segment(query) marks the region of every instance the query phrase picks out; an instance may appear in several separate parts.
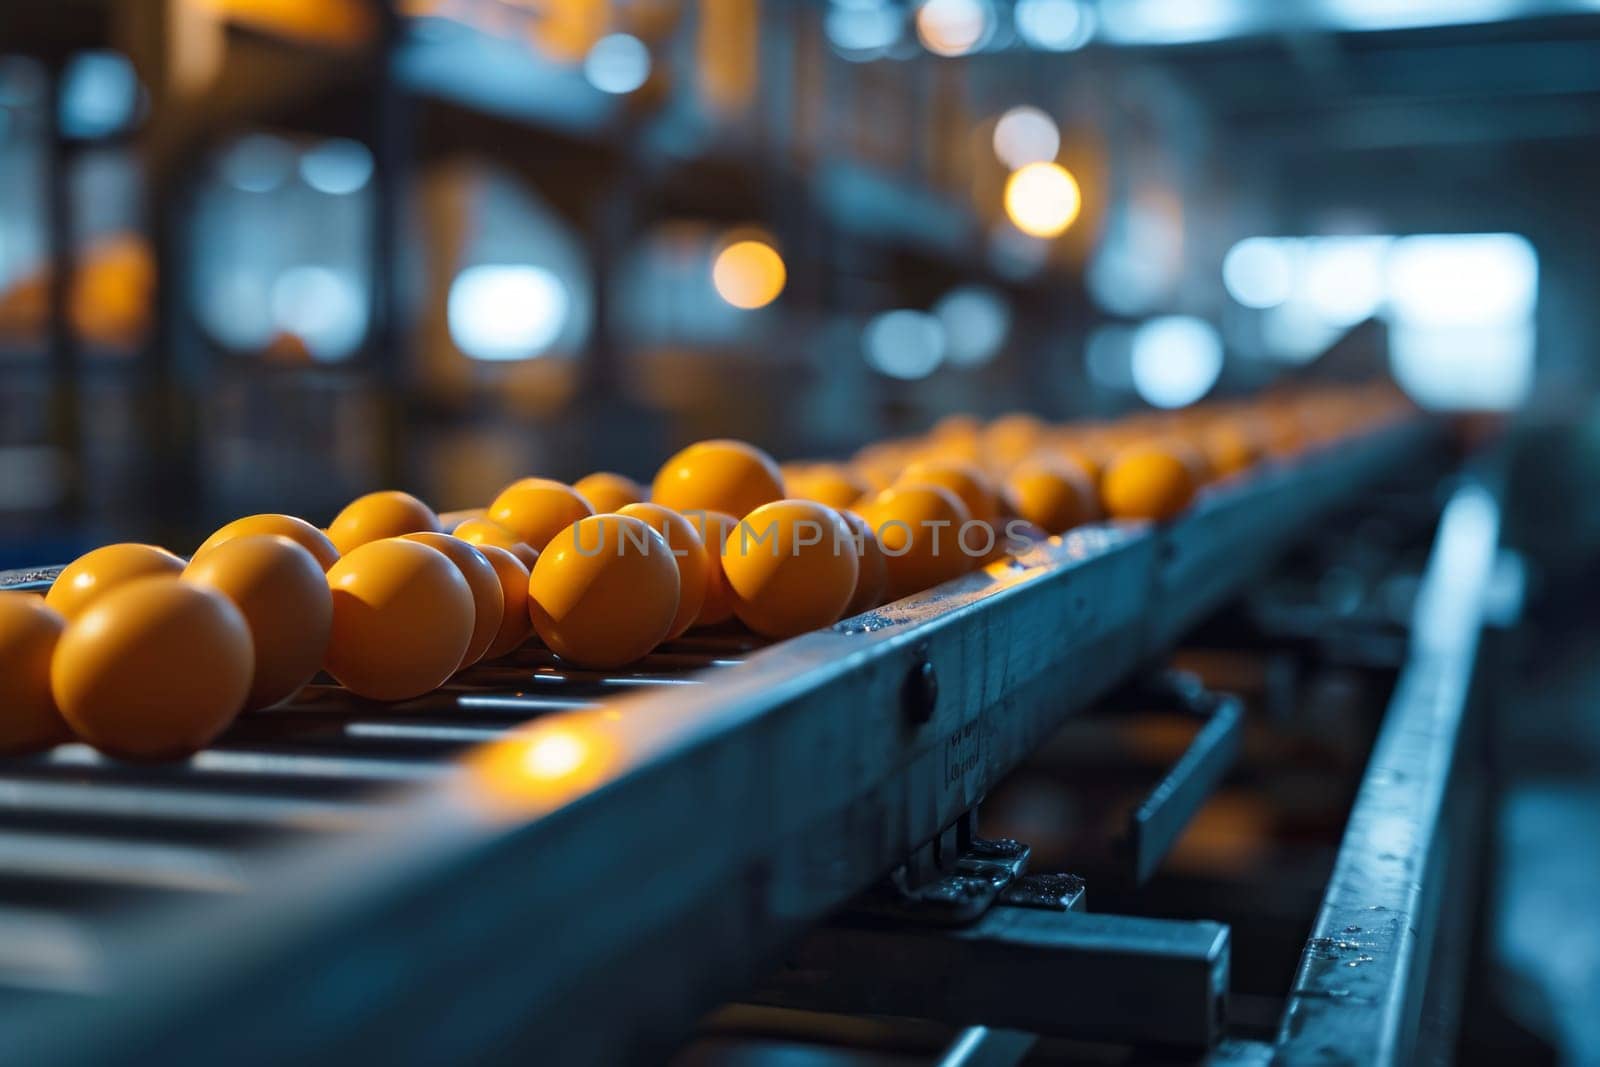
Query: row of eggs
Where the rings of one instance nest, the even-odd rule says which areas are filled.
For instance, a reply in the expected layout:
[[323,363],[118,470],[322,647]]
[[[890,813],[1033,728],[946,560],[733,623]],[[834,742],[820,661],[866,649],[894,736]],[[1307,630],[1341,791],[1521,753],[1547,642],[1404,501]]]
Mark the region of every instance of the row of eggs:
[[[65,568],[46,595],[0,592],[0,752],[30,752],[76,736],[115,757],[139,759],[179,758],[213,741],[238,713],[288,700],[322,669],[358,696],[395,702],[426,694],[469,665],[508,654],[535,634],[553,653],[578,666],[605,669],[630,663],[691,628],[737,621],[767,638],[790,637],[940,583],[1004,554],[1017,540],[1046,536],[1101,517],[1167,519],[1180,512],[1204,482],[1245,471],[1273,450],[1230,437],[1231,460],[1171,429],[1141,438],[1105,458],[1075,443],[1040,443],[999,478],[969,459],[940,453],[934,433],[887,479],[866,454],[852,464],[807,464],[781,468],[754,446],[727,440],[698,442],[667,460],[649,490],[617,474],[595,474],[572,485],[530,477],[511,484],[485,509],[439,515],[408,493],[380,491],[354,501],[324,530],[289,515],[251,515],[220,528],[186,560],[154,545],[116,544],[92,551]],[[1340,432],[1361,430],[1390,408],[1368,406],[1366,418],[1345,418]]]

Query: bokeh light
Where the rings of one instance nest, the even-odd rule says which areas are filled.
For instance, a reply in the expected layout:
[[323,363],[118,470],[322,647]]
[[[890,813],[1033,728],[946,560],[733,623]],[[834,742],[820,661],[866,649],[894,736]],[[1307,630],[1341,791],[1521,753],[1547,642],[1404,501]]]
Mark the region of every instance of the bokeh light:
[[1421,235],[1402,238],[1395,243],[1387,264],[1387,293],[1392,315],[1414,325],[1445,326],[1497,325],[1530,318],[1537,301],[1538,257],[1530,243],[1518,234],[1488,234]]
[[488,361],[522,360],[540,355],[554,343],[566,325],[572,300],[565,286],[553,272],[541,267],[523,264],[481,264],[463,269],[451,284],[447,301],[447,318],[450,335],[462,352],[471,358]]
[[987,40],[993,29],[992,13],[984,0],[926,0],[916,11],[915,23],[919,40],[929,52],[946,57],[956,57],[978,50]]
[[301,155],[299,166],[302,179],[314,189],[332,195],[343,195],[353,193],[366,186],[371,179],[374,163],[370,151],[360,142],[344,138],[335,138],[324,142]]
[[772,303],[781,294],[786,282],[786,269],[783,259],[773,247],[761,240],[745,239],[730,244],[717,255],[713,264],[712,279],[716,292],[729,304],[740,309],[757,309]]
[[294,150],[284,139],[268,134],[251,134],[237,140],[226,152],[221,161],[220,168],[224,180],[234,187],[243,191],[257,193],[269,192],[277,188],[285,181],[294,165]]
[[1383,304],[1385,260],[1392,237],[1339,237],[1322,238],[1308,244],[1304,284],[1305,297],[1313,311],[1328,324],[1336,326],[1351,326],[1377,314]]
[[1005,210],[1014,225],[1025,234],[1039,238],[1053,238],[1064,232],[1076,219],[1081,209],[1081,194],[1077,181],[1064,167],[1050,162],[1036,162],[1023,167],[1012,174],[1005,187]]
[[79,53],[73,56],[64,69],[59,115],[63,131],[69,136],[89,138],[111,134],[130,124],[138,111],[140,89],[136,73],[129,59],[118,52],[98,50]]
[[903,12],[884,0],[834,0],[824,18],[824,31],[836,51],[846,59],[861,61],[882,57],[899,42],[903,25]]
[[1136,329],[1131,340],[1131,375],[1134,387],[1142,399],[1153,406],[1169,409],[1183,407],[1200,400],[1216,384],[1223,367],[1222,343],[1215,329],[1204,320],[1191,316],[1174,315],[1149,319]]
[[992,289],[981,286],[964,286],[950,291],[934,306],[933,311],[943,328],[946,341],[946,360],[954,366],[975,366],[990,362],[998,353],[1010,328],[1011,316],[1003,297]]
[[651,69],[651,58],[647,46],[636,37],[622,32],[601,37],[588,52],[583,63],[583,74],[590,84],[600,91],[616,95],[623,95],[634,92],[647,82]]
[[1094,10],[1079,0],[1018,0],[1014,9],[1014,21],[1017,32],[1024,42],[1032,47],[1048,51],[1067,52],[1082,48],[1093,36],[1095,25]]
[[1225,256],[1222,269],[1224,285],[1232,298],[1242,306],[1259,309],[1276,307],[1291,297],[1295,282],[1294,263],[1290,239],[1255,237],[1243,240],[1234,245]]
[[908,309],[898,309],[879,314],[868,323],[863,334],[864,356],[869,365],[882,374],[902,380],[913,380],[923,378],[934,372],[945,358],[947,343],[944,329],[939,319],[925,312]]
[[350,272],[319,265],[306,264],[288,268],[273,283],[270,296],[272,324],[281,333],[299,339],[313,358],[320,361],[336,361],[348,357],[362,341],[367,327],[368,307],[363,288]]
[[993,138],[993,146],[997,158],[1013,171],[1033,163],[1054,160],[1060,146],[1060,131],[1053,119],[1039,108],[1024,105],[1007,110],[996,122]]

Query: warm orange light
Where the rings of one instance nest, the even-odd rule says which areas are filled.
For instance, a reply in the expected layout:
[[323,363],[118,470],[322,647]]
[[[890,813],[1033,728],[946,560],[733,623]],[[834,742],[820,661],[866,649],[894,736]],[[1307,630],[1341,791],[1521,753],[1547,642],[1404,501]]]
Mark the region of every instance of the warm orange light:
[[560,63],[577,64],[606,32],[610,5],[589,0],[545,0],[541,5],[523,3],[516,5],[540,11],[530,31],[535,46],[548,57]]
[[781,294],[786,282],[786,268],[783,260],[777,251],[763,241],[746,239],[730,244],[717,255],[713,267],[713,283],[719,295],[732,306],[744,309],[756,309],[771,303]]
[[1064,232],[1077,218],[1082,206],[1081,194],[1077,181],[1069,171],[1054,162],[1036,162],[1023,167],[1014,172],[1007,182],[1004,197],[1005,210],[1013,224],[1026,235],[1043,239],[1053,238]]
[[590,716],[573,716],[543,722],[479,749],[470,759],[476,798],[494,810],[521,819],[552,810],[601,784],[617,764],[616,741],[598,719]]

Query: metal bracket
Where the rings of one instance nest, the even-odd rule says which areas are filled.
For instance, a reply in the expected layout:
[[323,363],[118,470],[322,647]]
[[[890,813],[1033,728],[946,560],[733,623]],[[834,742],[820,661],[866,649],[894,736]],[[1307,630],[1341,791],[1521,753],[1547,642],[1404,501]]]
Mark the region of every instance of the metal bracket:
[[1230,946],[1229,928],[1215,922],[1162,920],[995,904],[973,925],[957,929],[878,921],[838,923],[815,930],[802,941],[785,968],[745,999],[756,1003],[809,1011],[931,1019],[960,1026],[981,1026],[1083,1040],[1192,1048],[1210,1047],[1220,1036],[1226,1008]]
[[1155,707],[1203,719],[1204,724],[1182,755],[1131,815],[1118,844],[1118,851],[1127,858],[1129,882],[1137,887],[1147,883],[1188,825],[1238,759],[1242,746],[1243,712],[1238,698],[1206,690],[1194,676],[1173,670],[1122,694],[1120,702],[1134,702],[1143,709]]
[[980,918],[1024,872],[1031,850],[1026,845],[1011,839],[988,840],[974,837],[956,858],[949,871],[913,884],[908,867],[903,867],[851,905],[850,913],[912,923],[947,926],[968,924]]

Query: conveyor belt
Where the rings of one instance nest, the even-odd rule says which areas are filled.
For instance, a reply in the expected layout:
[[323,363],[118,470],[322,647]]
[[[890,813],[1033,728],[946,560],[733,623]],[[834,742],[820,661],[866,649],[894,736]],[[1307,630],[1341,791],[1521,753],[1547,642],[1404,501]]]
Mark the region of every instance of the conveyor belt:
[[672,645],[629,671],[605,674],[568,669],[537,648],[464,674],[438,693],[400,705],[375,705],[318,685],[288,706],[246,716],[213,748],[177,765],[123,766],[74,744],[30,760],[0,761],[0,1061],[238,1063],[343,1059],[380,1050],[392,1062],[437,1062],[442,1056],[525,1059],[530,1037],[546,1062],[611,1062],[670,1042],[696,1013],[734,992],[786,942],[951,824],[1069,715],[1087,706],[1260,572],[1316,520],[1423,454],[1431,435],[1411,424],[1211,490],[1176,524],[1089,527],[921,595],[764,650],[737,636],[698,637]]

